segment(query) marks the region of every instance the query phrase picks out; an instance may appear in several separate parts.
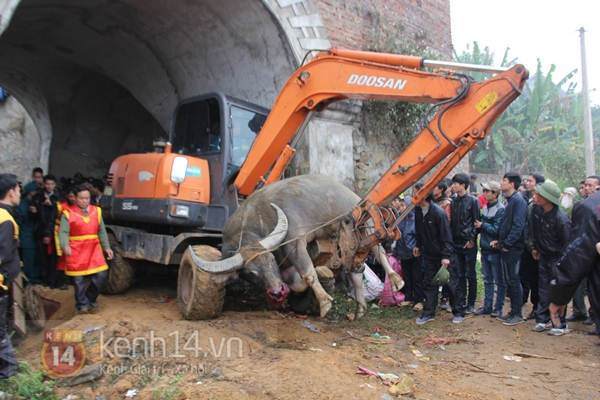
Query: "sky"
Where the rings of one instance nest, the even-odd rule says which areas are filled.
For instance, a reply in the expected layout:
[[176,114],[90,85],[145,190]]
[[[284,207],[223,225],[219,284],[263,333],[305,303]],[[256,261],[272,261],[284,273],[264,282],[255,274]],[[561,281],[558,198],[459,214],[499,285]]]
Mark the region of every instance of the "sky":
[[598,20],[600,16],[600,3],[596,0],[506,0],[500,1],[450,0],[451,14],[452,44],[460,55],[467,45],[476,40],[482,49],[487,46],[495,53],[495,64],[499,65],[507,47],[509,47],[509,59],[518,58],[518,62],[522,64],[533,74],[537,68],[537,59],[540,59],[544,73],[549,71],[551,64],[555,64],[554,82],[557,82],[573,70],[579,70],[572,80],[578,83],[577,91],[582,91],[581,52],[579,29],[585,27],[585,43],[587,58],[587,71],[591,102],[596,105],[600,104],[600,24]]

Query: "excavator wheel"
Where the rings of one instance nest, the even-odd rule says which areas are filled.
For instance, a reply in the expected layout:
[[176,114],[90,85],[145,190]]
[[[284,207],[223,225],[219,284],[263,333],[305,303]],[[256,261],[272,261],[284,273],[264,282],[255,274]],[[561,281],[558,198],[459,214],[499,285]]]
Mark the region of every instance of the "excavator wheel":
[[[188,248],[183,255],[180,265],[178,277],[178,300],[181,312],[184,318],[188,320],[203,320],[213,318],[220,315],[224,304],[226,289],[226,281],[222,276],[206,272],[199,269],[194,262]],[[201,258],[208,261],[217,261],[221,259],[219,251],[207,245],[197,245],[192,247],[196,255]]]
[[113,259],[107,261],[108,267],[109,267],[107,281],[103,290],[103,294],[118,294],[127,291],[133,281],[135,269],[133,260],[122,257],[121,250],[121,246],[113,232],[108,234],[110,246],[113,252]]
[[42,299],[39,293],[30,285],[25,287],[24,298],[25,307],[28,319],[36,330],[40,330],[44,328],[46,323],[46,316],[44,307]]

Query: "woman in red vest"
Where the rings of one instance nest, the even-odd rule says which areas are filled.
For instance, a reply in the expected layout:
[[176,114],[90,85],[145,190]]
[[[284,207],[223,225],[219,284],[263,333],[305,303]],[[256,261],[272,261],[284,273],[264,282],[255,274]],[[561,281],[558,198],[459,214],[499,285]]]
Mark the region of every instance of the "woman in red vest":
[[[90,190],[82,185],[78,185],[74,191],[75,197],[75,204],[64,210],[61,219],[59,235],[60,244],[66,261],[65,274],[72,277],[75,288],[75,294],[76,306],[80,313],[87,314],[90,306],[94,308],[98,307],[96,300],[106,281],[108,267],[103,255],[102,250],[106,253],[108,260],[112,259],[113,253],[110,247],[100,208],[90,205]],[[84,280],[86,276],[92,280],[86,291],[84,284]]]

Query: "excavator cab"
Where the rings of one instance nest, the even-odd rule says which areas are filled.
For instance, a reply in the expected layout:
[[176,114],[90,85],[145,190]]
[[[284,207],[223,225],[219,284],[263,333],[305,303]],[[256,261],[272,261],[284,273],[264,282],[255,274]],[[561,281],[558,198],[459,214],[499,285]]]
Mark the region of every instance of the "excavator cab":
[[237,210],[238,204],[237,192],[229,189],[231,182],[235,179],[267,117],[268,109],[220,93],[214,92],[186,99],[177,106],[174,112],[169,144],[160,139],[156,141],[153,153],[124,155],[116,159],[111,166],[109,178],[112,187],[102,204],[105,214],[110,220],[126,222],[132,227],[145,229],[158,233],[171,234],[191,229],[210,231],[220,231],[231,214]]
[[231,215],[237,208],[237,194],[233,196],[227,195],[228,187],[246,159],[257,135],[260,131],[266,120],[269,110],[251,103],[217,92],[185,99],[175,108],[171,132],[172,151],[179,154],[183,154],[208,160],[211,179],[210,179],[211,204],[225,204],[229,206]]

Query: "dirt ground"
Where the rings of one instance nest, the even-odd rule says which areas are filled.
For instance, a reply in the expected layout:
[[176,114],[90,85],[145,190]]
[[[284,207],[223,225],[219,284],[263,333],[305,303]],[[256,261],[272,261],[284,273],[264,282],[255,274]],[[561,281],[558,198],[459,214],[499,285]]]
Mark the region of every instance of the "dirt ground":
[[[435,321],[422,326],[413,324],[418,312],[397,307],[384,310],[370,307],[370,314],[359,322],[344,321],[343,317],[351,305],[340,295],[330,317],[301,319],[274,311],[225,312],[221,317],[208,321],[184,321],[180,315],[173,280],[165,280],[158,286],[137,286],[124,295],[100,296],[98,308],[88,315],[74,315],[72,286],[68,291],[42,289],[42,296],[59,301],[62,305],[47,327],[57,329],[96,329],[83,334],[87,365],[103,362],[103,376],[96,381],[69,387],[56,387],[55,392],[61,399],[71,395],[81,399],[123,399],[129,389],[139,389],[135,399],[388,399],[390,388],[379,377],[357,374],[358,367],[401,377],[406,375],[414,381],[412,392],[401,396],[419,399],[459,398],[464,399],[578,399],[599,398],[596,379],[600,370],[600,339],[587,334],[589,327],[574,322],[570,334],[560,337],[531,332],[534,321],[508,328],[489,316],[468,318],[460,325],[451,323],[452,314],[439,310]],[[25,358],[37,369],[43,369],[40,354],[43,338],[41,333],[32,333],[18,348],[19,356]],[[527,353],[536,357],[523,357],[518,361],[506,360],[519,353]],[[385,340],[374,337],[375,332],[390,338]]]

